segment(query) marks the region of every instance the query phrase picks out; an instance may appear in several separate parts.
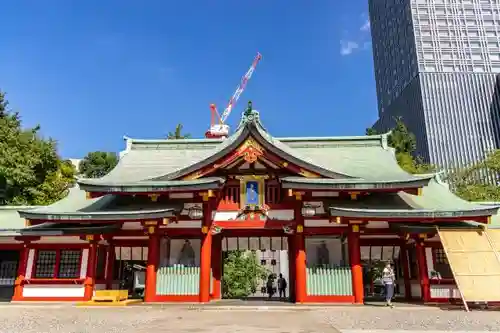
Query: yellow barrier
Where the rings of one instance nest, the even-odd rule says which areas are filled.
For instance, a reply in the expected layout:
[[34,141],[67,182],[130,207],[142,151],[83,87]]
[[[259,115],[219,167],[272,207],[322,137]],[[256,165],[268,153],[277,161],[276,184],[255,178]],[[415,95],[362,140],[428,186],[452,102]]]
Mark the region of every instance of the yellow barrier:
[[111,303],[124,301],[128,299],[128,290],[97,290],[96,289],[95,294],[92,298],[92,302],[113,302]]

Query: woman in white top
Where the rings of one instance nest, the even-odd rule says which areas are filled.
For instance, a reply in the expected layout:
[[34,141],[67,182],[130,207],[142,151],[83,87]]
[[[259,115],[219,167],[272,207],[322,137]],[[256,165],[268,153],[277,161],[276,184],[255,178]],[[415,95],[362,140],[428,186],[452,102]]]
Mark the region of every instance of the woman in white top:
[[383,271],[382,276],[382,281],[384,285],[385,289],[386,306],[388,306],[393,307],[392,300],[392,299],[394,295],[394,289],[395,275],[390,263],[387,263],[386,266]]

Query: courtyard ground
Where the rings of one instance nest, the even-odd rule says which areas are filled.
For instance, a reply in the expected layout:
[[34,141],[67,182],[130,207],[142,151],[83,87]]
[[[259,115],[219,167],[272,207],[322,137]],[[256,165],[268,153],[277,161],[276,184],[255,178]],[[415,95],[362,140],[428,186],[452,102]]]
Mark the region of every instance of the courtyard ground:
[[411,333],[439,331],[500,331],[500,311],[477,311],[466,313],[461,310],[443,310],[435,308],[414,307],[390,309],[383,307],[312,307],[308,308],[274,307],[193,307],[173,305],[133,306],[126,308],[101,307],[97,308],[80,308],[67,305],[49,304],[37,305],[14,304],[0,306],[0,333],[52,333],[56,332],[75,333],[99,332],[104,333],[154,332],[199,333],[211,332],[224,333],[326,333],[330,332],[357,333],[399,333],[403,330],[411,330]]

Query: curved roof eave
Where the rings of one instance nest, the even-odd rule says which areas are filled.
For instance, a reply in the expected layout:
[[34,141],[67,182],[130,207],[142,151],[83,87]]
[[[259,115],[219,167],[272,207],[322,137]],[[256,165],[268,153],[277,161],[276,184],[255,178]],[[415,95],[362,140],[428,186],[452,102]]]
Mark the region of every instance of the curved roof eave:
[[471,217],[490,216],[496,214],[498,210],[498,207],[489,207],[465,210],[440,210],[418,209],[413,210],[401,209],[362,209],[338,207],[329,207],[329,211],[331,216],[359,218],[419,218],[428,218],[432,219],[445,218],[453,218],[462,217],[467,218]]
[[176,171],[150,180],[169,180],[178,179],[188,175],[214,163],[240,146],[247,138],[251,136],[266,149],[277,155],[278,155],[302,168],[327,178],[336,178],[340,177],[347,178],[353,178],[352,176],[325,169],[316,165],[312,162],[307,161],[296,154],[288,147],[270,136],[261,124],[257,112],[252,115],[248,116],[248,120],[242,123],[236,132],[232,136],[225,140],[216,152],[209,157],[182,169]]
[[104,182],[92,179],[82,179],[77,182],[82,190],[94,192],[101,192],[105,193],[112,192],[122,192],[147,193],[156,192],[179,191],[185,190],[196,191],[202,191],[212,189],[218,189],[225,183],[225,179],[220,177],[209,177],[205,178],[192,180],[178,180],[156,181],[152,180],[135,182]]
[[286,177],[280,178],[283,188],[306,189],[319,189],[323,190],[327,189],[338,190],[363,190],[386,189],[420,188],[426,186],[434,176],[430,175],[426,177],[418,177],[400,180],[377,180],[375,181],[357,178],[353,179],[352,178],[342,179],[318,179],[294,177]]
[[61,221],[124,221],[139,220],[147,218],[154,219],[158,218],[173,217],[180,210],[175,207],[166,208],[151,210],[129,211],[123,211],[87,212],[65,212],[35,211],[37,212],[29,211],[19,211],[19,215],[24,218],[32,220]]

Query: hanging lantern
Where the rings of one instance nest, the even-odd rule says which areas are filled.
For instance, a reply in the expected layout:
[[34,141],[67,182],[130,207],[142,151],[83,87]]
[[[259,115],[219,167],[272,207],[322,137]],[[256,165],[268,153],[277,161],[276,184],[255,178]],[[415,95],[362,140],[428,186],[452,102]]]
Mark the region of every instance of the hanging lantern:
[[304,205],[301,211],[303,216],[306,217],[312,217],[316,215],[316,207],[313,206],[309,204],[304,204]]
[[199,220],[203,218],[203,211],[202,207],[198,206],[194,206],[188,209],[188,216],[193,220]]

